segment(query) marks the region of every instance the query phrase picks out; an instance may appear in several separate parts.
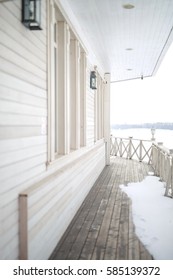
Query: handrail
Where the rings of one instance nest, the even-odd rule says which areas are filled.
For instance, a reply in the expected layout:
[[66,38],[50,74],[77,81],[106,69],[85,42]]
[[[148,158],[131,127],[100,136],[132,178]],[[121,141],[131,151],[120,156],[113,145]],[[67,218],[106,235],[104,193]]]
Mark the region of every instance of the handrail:
[[165,148],[162,143],[158,143],[151,140],[147,140],[135,139],[133,137],[125,138],[116,137],[111,135],[111,140],[110,153],[112,156],[116,156],[123,157],[129,159],[134,159],[146,162],[152,166],[154,170],[156,176],[159,176],[162,181],[165,182],[165,196],[173,197],[173,150]]
[[168,149],[163,146],[162,147],[162,143],[153,143],[152,148],[152,163],[151,163],[155,171],[155,175],[160,177],[161,181],[165,182],[165,196],[173,197],[173,151],[172,149]]
[[150,165],[151,161],[151,155],[152,141],[150,140],[145,140],[135,139],[132,137],[126,138],[122,138],[111,136],[111,147],[110,154],[113,155],[127,158],[128,159],[136,159],[140,161],[147,161]]

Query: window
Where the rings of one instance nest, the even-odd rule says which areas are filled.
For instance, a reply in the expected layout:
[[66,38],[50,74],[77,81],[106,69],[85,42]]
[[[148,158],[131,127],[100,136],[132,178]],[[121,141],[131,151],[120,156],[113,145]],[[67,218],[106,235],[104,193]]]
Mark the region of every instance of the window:
[[50,21],[48,41],[49,45],[49,55],[48,78],[49,82],[48,101],[48,163],[52,162],[60,156],[68,154],[73,151],[78,149],[86,144],[86,132],[85,134],[86,126],[86,104],[86,55],[75,35],[70,28],[57,7],[58,6],[50,5],[49,20]]

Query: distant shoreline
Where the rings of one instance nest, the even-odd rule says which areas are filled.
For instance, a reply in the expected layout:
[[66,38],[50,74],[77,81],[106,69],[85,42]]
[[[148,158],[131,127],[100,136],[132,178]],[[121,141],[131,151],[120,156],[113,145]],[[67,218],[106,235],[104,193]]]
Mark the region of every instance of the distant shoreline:
[[159,123],[151,123],[135,124],[115,124],[111,125],[111,128],[114,129],[131,129],[135,128],[133,129],[140,128],[145,128],[152,129],[150,128],[159,129],[166,129],[173,130],[173,123],[163,123],[157,122]]

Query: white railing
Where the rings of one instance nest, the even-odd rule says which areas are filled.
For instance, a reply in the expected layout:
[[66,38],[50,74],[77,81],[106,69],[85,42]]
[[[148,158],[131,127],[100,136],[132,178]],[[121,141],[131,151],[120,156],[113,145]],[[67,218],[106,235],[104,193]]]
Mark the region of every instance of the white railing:
[[168,196],[173,197],[173,150],[165,148],[162,143],[153,143],[152,148],[152,161],[151,163],[154,169],[156,177],[157,176],[159,176],[162,181],[165,182],[165,195]]
[[111,145],[110,154],[113,156],[117,156],[129,159],[133,159],[146,162],[152,166],[154,170],[156,176],[159,176],[162,181],[165,182],[165,195],[173,198],[173,150],[168,149],[164,147],[162,143],[157,143],[150,140],[145,140],[135,139],[131,137],[127,138],[122,138],[111,136]]
[[152,145],[152,141],[148,140],[143,140],[135,139],[131,137],[127,138],[122,138],[111,136],[111,152],[110,150],[111,155],[123,157],[129,159],[135,159],[141,161],[145,161],[150,164],[151,162],[151,155]]

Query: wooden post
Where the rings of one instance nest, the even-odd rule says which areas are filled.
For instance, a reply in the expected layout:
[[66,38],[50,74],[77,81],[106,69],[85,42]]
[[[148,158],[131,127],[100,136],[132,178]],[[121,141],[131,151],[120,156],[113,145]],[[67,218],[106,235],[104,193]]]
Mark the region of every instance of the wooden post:
[[81,50],[80,59],[80,146],[82,147],[86,146],[86,82],[87,64],[86,53],[82,51]]
[[150,165],[153,166],[155,172],[155,165],[154,167],[155,162],[154,164],[155,159],[154,146],[152,142],[151,151],[151,156],[150,156],[148,164],[152,164]]
[[111,134],[110,136],[110,155],[114,155],[114,151],[115,147],[113,143],[113,138]]
[[173,149],[170,149],[171,161],[171,177],[170,181],[171,193],[172,198],[173,196]]
[[79,42],[75,39],[71,39],[70,42],[70,106],[70,126],[71,124],[70,131],[70,146],[72,150],[76,150],[80,148],[80,49]]
[[122,157],[122,138],[120,138],[119,149],[120,153],[120,157]]
[[118,154],[119,147],[118,146],[118,141],[116,137],[115,136],[114,145],[114,152],[115,154],[113,155],[117,156]]
[[131,159],[132,154],[131,149],[132,151],[132,138],[134,137],[129,137],[129,148],[127,157],[130,159]]
[[55,99],[55,64],[54,66],[55,61],[54,57],[55,53],[54,48],[54,34],[55,14],[55,10],[53,1],[47,1],[47,10],[48,10],[47,14],[48,20],[47,18],[48,23],[47,24],[48,28],[47,33],[47,44],[48,48],[47,52],[48,56],[48,61],[50,61],[48,64],[48,163],[52,162],[55,158],[55,117],[54,119],[55,111],[54,113],[55,105],[54,107]]
[[105,76],[105,82],[106,80],[104,95],[104,135],[105,141],[106,159],[106,165],[110,165],[110,73],[106,73]]
[[27,205],[27,201],[28,197],[27,194],[20,194],[19,197],[19,259],[22,260],[27,260],[28,258],[28,221]]
[[140,140],[140,145],[139,150],[140,148],[139,153],[139,160],[141,163],[142,159],[142,140]]
[[58,117],[57,115],[58,123],[58,153],[61,154],[67,154],[70,152],[70,148],[69,121],[70,118],[69,113],[70,99],[69,101],[70,73],[70,32],[68,24],[66,22],[60,21],[62,22],[58,22],[58,70],[57,68],[58,74]]

